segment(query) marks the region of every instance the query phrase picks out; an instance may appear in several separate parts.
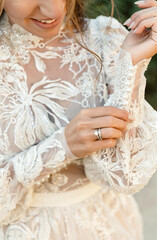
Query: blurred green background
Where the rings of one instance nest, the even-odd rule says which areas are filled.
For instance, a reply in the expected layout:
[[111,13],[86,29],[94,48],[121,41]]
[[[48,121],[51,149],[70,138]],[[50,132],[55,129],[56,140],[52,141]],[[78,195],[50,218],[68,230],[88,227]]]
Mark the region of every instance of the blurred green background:
[[[147,71],[146,71],[145,75],[147,79],[146,96],[147,101],[157,110],[157,55],[155,55],[152,59]],[[94,18],[99,15],[103,15],[110,16],[111,12],[111,1],[109,0],[86,0],[86,4],[85,8],[87,9],[86,11],[86,15],[90,18]],[[115,17],[116,18],[122,23],[127,19],[135,12],[141,9],[134,4],[135,1],[131,0],[114,0],[115,4],[114,18]]]

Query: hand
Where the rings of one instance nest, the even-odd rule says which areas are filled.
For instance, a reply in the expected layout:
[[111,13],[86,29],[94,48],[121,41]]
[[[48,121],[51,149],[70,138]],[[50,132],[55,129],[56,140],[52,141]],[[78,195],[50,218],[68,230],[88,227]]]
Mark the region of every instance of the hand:
[[[116,140],[121,137],[123,132],[126,128],[127,122],[130,122],[129,115],[127,111],[115,108],[116,107],[98,107],[94,108],[83,109],[65,128],[65,136],[70,149],[73,154],[79,158],[81,158],[101,149],[112,147],[116,146]],[[94,134],[95,130],[101,127],[101,133],[103,140],[97,140],[97,138]]]
[[129,19],[123,24],[128,26],[131,30],[129,34],[127,36],[123,43],[122,48],[131,53],[132,57],[132,60],[134,65],[144,59],[148,59],[154,56],[157,52],[157,1],[153,0],[144,0],[146,1],[141,1],[134,3],[138,5],[138,7],[143,8],[143,9],[133,14],[130,19]]

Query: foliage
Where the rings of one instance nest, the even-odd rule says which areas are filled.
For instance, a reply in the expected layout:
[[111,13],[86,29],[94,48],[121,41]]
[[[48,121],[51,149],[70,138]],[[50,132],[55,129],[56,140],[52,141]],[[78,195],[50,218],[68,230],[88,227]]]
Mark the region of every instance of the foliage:
[[[147,71],[145,75],[147,79],[146,98],[149,103],[156,109],[157,109],[157,55],[155,56],[154,56],[150,63]],[[85,8],[86,10],[86,15],[90,18],[94,18],[99,15],[105,15],[107,16],[111,15],[111,1],[109,0],[86,0]],[[140,9],[135,5],[133,0],[115,0],[115,6],[114,17],[116,18],[122,23],[132,15],[132,14]]]

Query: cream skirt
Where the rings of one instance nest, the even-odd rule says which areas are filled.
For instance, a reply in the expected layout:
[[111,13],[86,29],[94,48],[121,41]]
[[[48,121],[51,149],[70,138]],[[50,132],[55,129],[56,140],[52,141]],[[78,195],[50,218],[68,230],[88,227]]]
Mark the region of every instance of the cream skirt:
[[0,233],[0,240],[142,240],[142,223],[140,214],[136,202],[132,196],[116,193],[112,191],[107,191],[103,190],[98,186],[92,183],[86,185],[75,190],[63,193],[51,194],[53,193],[35,193],[31,206],[23,217],[16,223],[1,228]]

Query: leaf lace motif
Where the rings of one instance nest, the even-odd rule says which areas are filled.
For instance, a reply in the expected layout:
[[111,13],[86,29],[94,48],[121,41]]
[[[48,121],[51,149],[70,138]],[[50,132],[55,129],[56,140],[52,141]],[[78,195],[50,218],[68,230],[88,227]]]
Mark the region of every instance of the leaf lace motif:
[[[54,80],[50,80],[45,77],[39,82],[34,85],[28,93],[27,81],[27,77],[23,67],[17,64],[1,63],[0,62],[1,76],[0,92],[3,99],[1,106],[4,111],[0,114],[0,118],[3,124],[7,121],[7,125],[5,129],[3,135],[7,134],[8,131],[11,124],[15,124],[15,128],[14,132],[15,136],[15,142],[17,146],[23,149],[31,145],[35,142],[35,135],[38,139],[42,139],[46,136],[50,135],[56,128],[56,127],[60,128],[61,127],[60,123],[58,119],[63,119],[67,124],[69,121],[65,114],[65,109],[60,105],[54,101],[54,99],[69,100],[78,94],[78,90],[71,84],[60,80],[62,79]],[[54,119],[54,123],[50,122],[49,117],[50,116]],[[40,91],[36,89],[41,86],[43,87]],[[27,133],[33,133],[27,136]],[[14,80],[16,77],[16,83]],[[21,130],[19,134],[19,129]]]

